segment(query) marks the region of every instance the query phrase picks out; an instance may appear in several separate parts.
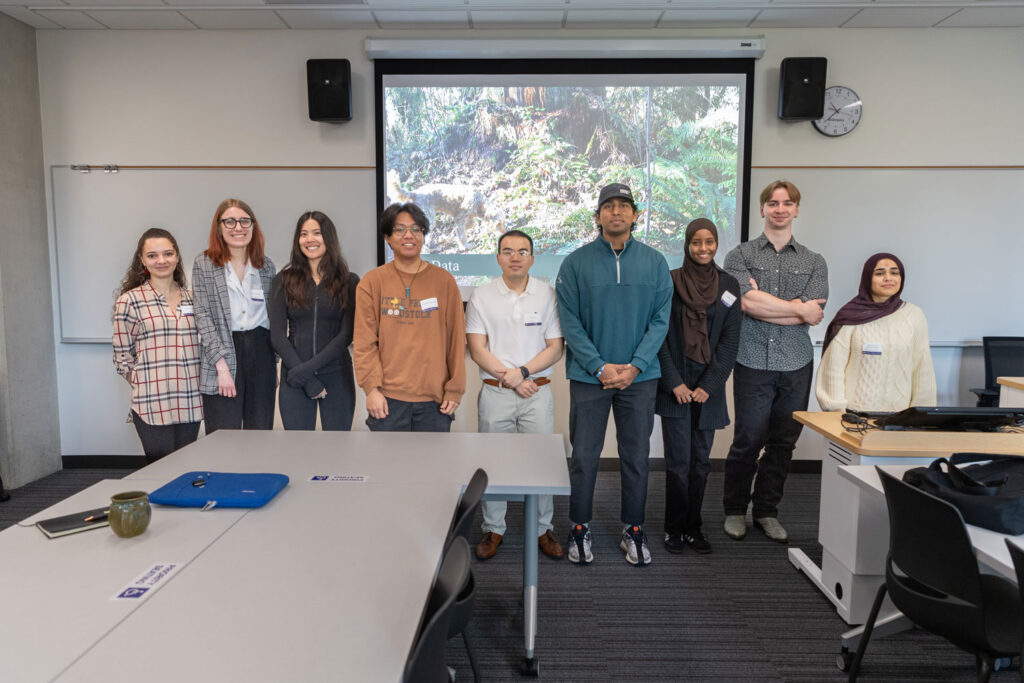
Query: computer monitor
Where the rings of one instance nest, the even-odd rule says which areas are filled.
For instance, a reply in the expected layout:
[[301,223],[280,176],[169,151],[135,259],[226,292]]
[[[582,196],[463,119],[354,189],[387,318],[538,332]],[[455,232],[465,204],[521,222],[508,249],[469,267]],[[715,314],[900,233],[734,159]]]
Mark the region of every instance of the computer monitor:
[[914,406],[890,415],[876,418],[875,425],[885,430],[926,430],[949,431],[997,431],[1003,427],[1024,424],[1024,408],[966,407],[931,407]]

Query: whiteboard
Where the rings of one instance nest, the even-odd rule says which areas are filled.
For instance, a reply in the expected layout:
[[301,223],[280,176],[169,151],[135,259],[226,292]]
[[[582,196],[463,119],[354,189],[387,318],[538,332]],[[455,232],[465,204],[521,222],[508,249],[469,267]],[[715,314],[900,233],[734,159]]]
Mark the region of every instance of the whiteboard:
[[811,329],[811,338],[819,342],[839,307],[856,295],[863,263],[874,252],[891,252],[905,263],[906,281],[902,298],[921,307],[927,317],[932,345],[976,344],[983,336],[1001,335],[1024,336],[1024,305],[1020,304],[1024,283],[1024,218],[1019,206],[1024,196],[1024,169],[771,169],[753,169],[750,234],[752,239],[764,230],[757,209],[760,190],[778,177],[793,181],[802,193],[799,216],[794,223],[794,238],[825,257],[829,271],[830,295],[823,324]]
[[287,263],[297,218],[307,210],[320,210],[331,217],[338,229],[342,248],[351,269],[361,275],[376,266],[376,179],[373,169],[123,169],[114,174],[95,169],[85,174],[65,166],[52,166],[51,173],[60,332],[62,342],[111,343],[111,313],[116,290],[132,258],[140,234],[152,226],[169,230],[180,244],[186,276],[190,279],[193,258],[207,247],[214,210],[223,199],[231,197],[246,201],[256,214],[266,238],[266,251],[279,269]]

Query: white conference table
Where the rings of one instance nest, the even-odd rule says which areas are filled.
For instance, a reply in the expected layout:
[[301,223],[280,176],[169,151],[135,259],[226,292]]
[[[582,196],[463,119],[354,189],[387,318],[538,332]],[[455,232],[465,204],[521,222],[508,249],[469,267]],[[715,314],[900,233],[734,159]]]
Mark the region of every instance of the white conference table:
[[186,564],[193,561],[245,515],[245,510],[225,508],[201,515],[181,508],[159,509],[146,533],[134,539],[119,539],[107,527],[50,540],[33,526],[36,521],[104,506],[113,494],[130,490],[153,491],[165,482],[161,480],[138,479],[131,482],[120,480],[103,480],[44,511],[0,532],[0,567],[3,579],[0,583],[0,603],[3,613],[0,623],[0,681],[22,682],[51,681],[98,641],[107,635],[150,598],[117,601],[114,597],[155,563],[170,562]]
[[[478,466],[489,474],[488,498],[525,499],[524,606],[525,669],[536,668],[534,653],[537,590],[536,497],[569,494],[568,472],[561,435],[220,431],[122,479],[103,482],[0,534],[0,555],[17,557],[15,581],[5,581],[0,596],[8,612],[0,630],[0,680],[93,681],[117,671],[143,671],[148,681],[211,680],[400,680],[423,610],[459,494]],[[252,510],[214,509],[205,512],[154,505],[152,527],[137,539],[119,539],[106,529],[50,540],[28,524],[36,519],[102,506],[111,493],[135,488],[149,491],[191,470],[285,473],[291,483],[265,507]],[[180,569],[141,602],[125,605],[111,601],[115,592],[156,562],[176,562]],[[39,600],[51,591],[57,598]]]

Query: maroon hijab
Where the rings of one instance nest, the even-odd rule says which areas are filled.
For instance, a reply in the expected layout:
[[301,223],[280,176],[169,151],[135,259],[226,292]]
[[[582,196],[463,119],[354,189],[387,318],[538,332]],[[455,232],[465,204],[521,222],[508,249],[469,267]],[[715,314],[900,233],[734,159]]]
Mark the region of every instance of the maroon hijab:
[[[899,258],[889,253],[877,253],[866,260],[862,272],[858,295],[840,308],[836,315],[827,328],[823,346],[823,352],[838,333],[842,326],[864,324],[886,316],[898,310],[902,304],[901,294],[905,284],[905,269]],[[901,282],[898,291],[885,302],[874,302],[871,293],[873,272],[878,262],[884,259],[889,259],[895,262],[900,272]]]
[[685,234],[684,261],[682,267],[672,271],[671,275],[676,293],[683,302],[680,324],[682,328],[685,355],[695,361],[706,365],[710,362],[711,354],[707,324],[706,309],[716,301],[718,294],[718,271],[713,260],[707,264],[700,264],[690,255],[690,243],[697,232],[702,229],[708,229],[718,242],[718,230],[713,222],[705,218],[698,218],[688,224]]

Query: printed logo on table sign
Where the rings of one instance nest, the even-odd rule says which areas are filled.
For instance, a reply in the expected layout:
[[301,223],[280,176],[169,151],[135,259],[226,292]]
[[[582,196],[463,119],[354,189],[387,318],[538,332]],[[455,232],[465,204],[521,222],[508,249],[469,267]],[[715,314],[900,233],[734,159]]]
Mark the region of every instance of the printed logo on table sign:
[[368,477],[364,475],[313,475],[309,480],[318,482],[323,481],[333,482],[354,483],[362,483],[367,481]]
[[147,598],[161,586],[181,568],[181,563],[160,562],[153,565],[132,582],[111,598],[115,600],[141,600]]

